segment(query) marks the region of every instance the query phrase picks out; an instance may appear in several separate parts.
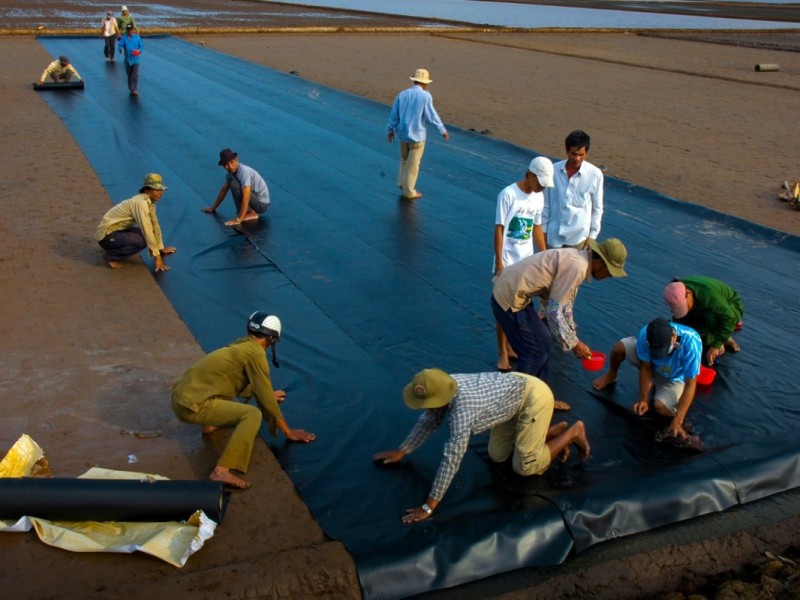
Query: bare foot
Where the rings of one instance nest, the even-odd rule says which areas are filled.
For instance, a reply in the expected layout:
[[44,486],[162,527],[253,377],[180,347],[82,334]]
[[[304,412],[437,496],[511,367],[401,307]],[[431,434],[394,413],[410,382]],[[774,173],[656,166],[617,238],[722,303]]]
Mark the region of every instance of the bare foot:
[[218,466],[209,474],[209,479],[212,481],[220,482],[226,485],[237,489],[244,490],[248,489],[251,485],[250,483],[234,475],[228,468]]
[[568,428],[568,424],[565,420],[561,422],[550,426],[546,435],[546,440],[552,439],[556,437],[562,433]]
[[724,343],[724,347],[728,350],[734,353],[738,352],[740,351],[740,347],[736,341],[731,337]]
[[498,371],[503,373],[507,373],[512,371],[512,368],[508,362],[503,363],[502,361],[498,361],[497,365],[497,369]]
[[578,421],[572,426],[576,428],[575,437],[573,441],[580,451],[580,457],[584,460],[590,456],[590,447],[587,436],[586,437],[585,427],[582,421]]
[[565,446],[561,453],[556,457],[561,463],[566,463],[568,460],[571,454],[570,446],[568,445],[566,446]]
[[571,405],[565,402],[559,400],[555,400],[554,403],[554,410],[564,411],[568,411],[571,410]]
[[106,262],[111,269],[121,269],[123,265],[120,262],[116,261],[112,261],[110,260]]
[[202,435],[205,436],[209,435],[217,431],[218,427],[214,426],[203,426],[202,429]]
[[597,390],[601,390],[612,384],[616,382],[617,379],[616,374],[613,374],[609,371],[602,376],[594,380],[592,384],[592,387]]

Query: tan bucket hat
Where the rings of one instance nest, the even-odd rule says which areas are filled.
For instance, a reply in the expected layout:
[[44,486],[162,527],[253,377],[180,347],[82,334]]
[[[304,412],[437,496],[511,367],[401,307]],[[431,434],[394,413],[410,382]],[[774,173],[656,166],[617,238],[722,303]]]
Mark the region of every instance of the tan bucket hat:
[[430,78],[428,70],[420,68],[415,71],[415,74],[409,79],[415,82],[421,83],[426,85],[432,83],[432,81]]

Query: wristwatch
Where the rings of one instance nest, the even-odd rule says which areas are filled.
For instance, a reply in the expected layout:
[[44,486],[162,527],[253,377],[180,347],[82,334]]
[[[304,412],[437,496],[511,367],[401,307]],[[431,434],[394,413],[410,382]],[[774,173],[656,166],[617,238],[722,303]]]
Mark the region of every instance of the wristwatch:
[[426,512],[427,515],[431,515],[433,511],[433,510],[427,503],[423,503],[421,506],[422,510]]

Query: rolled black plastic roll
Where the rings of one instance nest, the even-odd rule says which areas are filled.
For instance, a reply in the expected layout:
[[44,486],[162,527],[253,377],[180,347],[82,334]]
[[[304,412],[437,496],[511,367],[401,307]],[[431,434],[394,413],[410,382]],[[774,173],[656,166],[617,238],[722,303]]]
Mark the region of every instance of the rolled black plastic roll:
[[24,516],[30,516],[59,521],[136,521],[143,522],[183,521],[187,519],[197,510],[201,510],[210,518],[217,522],[222,521],[229,496],[221,483],[209,481],[189,481],[159,480],[154,482],[130,480],[52,478],[0,478],[0,519],[16,520]]
[[47,90],[54,90],[77,89],[84,89],[85,86],[83,81],[77,81],[73,82],[66,82],[60,83],[52,82],[48,82],[41,84],[37,82],[33,84],[33,89],[38,91]]

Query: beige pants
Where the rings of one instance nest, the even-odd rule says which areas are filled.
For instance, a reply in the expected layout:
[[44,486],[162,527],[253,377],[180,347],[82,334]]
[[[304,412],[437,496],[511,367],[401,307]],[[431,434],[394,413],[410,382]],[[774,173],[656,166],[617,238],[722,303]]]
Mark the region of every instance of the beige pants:
[[419,168],[425,145],[425,142],[400,142],[400,164],[398,176],[398,186],[402,188],[403,195],[408,198],[415,197],[418,193],[415,188],[419,172]]
[[172,402],[173,410],[180,420],[189,423],[207,426],[234,428],[221,455],[216,465],[246,473],[249,463],[255,438],[259,431],[262,419],[262,415],[260,409],[252,405],[225,398],[211,398],[204,401],[196,411]]
[[523,476],[543,474],[551,463],[550,451],[546,443],[547,432],[550,426],[554,405],[554,397],[548,385],[539,379],[529,375],[514,372],[514,375],[526,379],[525,393],[518,412],[513,419],[492,428],[488,446],[489,457],[495,462],[505,462],[513,452],[512,467],[515,472]]

